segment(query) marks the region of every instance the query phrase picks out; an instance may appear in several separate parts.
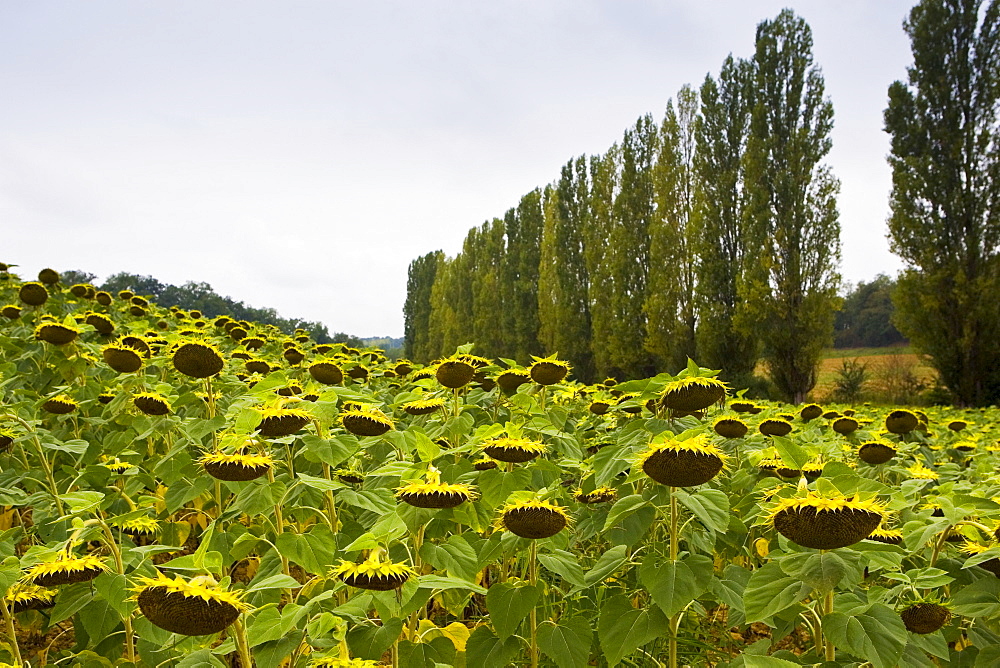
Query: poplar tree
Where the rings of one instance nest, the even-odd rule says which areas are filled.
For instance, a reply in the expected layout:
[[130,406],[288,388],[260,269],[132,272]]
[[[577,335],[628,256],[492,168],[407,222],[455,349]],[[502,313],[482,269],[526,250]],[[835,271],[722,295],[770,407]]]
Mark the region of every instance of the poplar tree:
[[983,11],[981,0],[925,0],[913,8],[904,27],[911,41],[914,63],[908,70],[908,83],[897,81],[889,87],[889,105],[885,112],[885,130],[890,134],[893,181],[889,226],[891,249],[907,263],[893,295],[896,311],[894,323],[916,348],[927,355],[961,405],[987,405],[1000,399],[1000,268],[1000,145],[997,125],[1000,84],[1000,8],[991,0]]
[[612,354],[614,320],[616,315],[613,301],[617,298],[616,287],[609,257],[613,252],[609,241],[614,223],[613,203],[618,186],[618,159],[620,148],[616,143],[602,156],[592,156],[589,161],[589,180],[591,185],[587,202],[589,223],[584,232],[584,255],[588,279],[588,298],[591,316],[591,345],[596,373],[601,376],[622,376],[622,371],[614,366]]
[[497,325],[497,316],[504,311],[500,281],[505,248],[503,220],[495,219],[483,224],[478,231],[472,273],[472,326],[469,341],[475,342],[474,352],[479,355],[490,358],[506,354],[506,340],[503,332]]
[[411,261],[408,269],[407,294],[404,306],[404,354],[412,360],[424,362],[429,361],[431,304],[431,294],[435,280],[436,271],[444,254],[439,249]]
[[747,251],[762,246],[762,240],[750,238],[751,226],[745,224],[746,207],[745,176],[743,157],[748,139],[752,102],[753,66],[751,62],[729,56],[724,62],[717,82],[708,75],[701,87],[701,119],[697,127],[697,146],[694,163],[697,176],[696,217],[699,222],[697,243],[697,292],[699,304],[699,320],[697,332],[698,361],[708,367],[721,370],[720,377],[738,387],[746,387],[751,380],[760,353],[757,333],[740,330],[736,325],[737,313],[747,308],[740,294],[748,264],[756,261]]
[[824,96],[824,80],[819,68],[813,64],[811,31],[807,23],[790,10],[783,10],[774,21],[763,21],[757,28],[755,57],[755,99],[746,154],[749,229],[751,238],[764,241],[751,251],[756,269],[749,277],[743,297],[748,308],[740,319],[742,328],[760,337],[772,380],[786,397],[799,404],[815,385],[821,350],[832,342],[833,318],[838,302],[840,230],[836,201],[839,183],[822,161],[831,148],[833,106]]
[[542,351],[538,338],[539,323],[538,318],[538,285],[541,239],[544,222],[544,213],[542,207],[542,189],[536,189],[522,197],[515,211],[505,217],[507,248],[504,263],[505,280],[509,281],[510,299],[505,305],[512,317],[508,334],[508,349],[510,355],[522,363],[529,363],[531,355],[539,355]]

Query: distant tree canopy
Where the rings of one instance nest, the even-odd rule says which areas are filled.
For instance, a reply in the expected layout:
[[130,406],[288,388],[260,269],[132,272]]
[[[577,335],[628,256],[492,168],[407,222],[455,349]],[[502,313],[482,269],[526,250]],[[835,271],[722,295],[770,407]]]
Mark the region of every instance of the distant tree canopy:
[[894,310],[891,295],[896,283],[888,276],[881,274],[869,282],[860,282],[845,294],[841,310],[836,314],[834,326],[835,333],[834,348],[882,347],[905,343],[907,341],[892,323]]
[[[210,317],[226,315],[239,319],[273,325],[289,334],[298,329],[304,330],[318,343],[341,342],[353,346],[364,346],[358,337],[339,332],[331,335],[323,323],[280,317],[274,308],[255,308],[216,293],[208,283],[190,281],[180,286],[164,283],[150,276],[144,276],[122,272],[109,277],[99,288],[114,294],[122,290],[129,290],[138,294],[152,297],[160,306],[169,307],[174,306],[188,310],[198,310]],[[63,272],[63,279],[70,275],[94,276],[83,272]]]
[[474,341],[476,354],[528,362],[531,356],[553,354],[572,363],[576,377],[588,383],[604,377],[633,378],[682,369],[688,358],[721,370],[723,379],[743,386],[763,355],[781,391],[799,402],[812,387],[821,349],[832,342],[833,315],[838,303],[839,224],[835,200],[839,183],[822,162],[829,150],[833,108],[824,95],[822,74],[813,64],[811,31],[805,22],[787,10],[758,26],[756,55],[750,60],[727,59],[717,82],[709,76],[699,90],[685,85],[668,105],[662,122],[645,114],[603,155],[576,157],[565,164],[555,182],[524,195],[516,207],[470,231],[460,253],[451,258],[436,250],[410,263],[406,306],[406,354],[424,363],[450,354],[460,345]]

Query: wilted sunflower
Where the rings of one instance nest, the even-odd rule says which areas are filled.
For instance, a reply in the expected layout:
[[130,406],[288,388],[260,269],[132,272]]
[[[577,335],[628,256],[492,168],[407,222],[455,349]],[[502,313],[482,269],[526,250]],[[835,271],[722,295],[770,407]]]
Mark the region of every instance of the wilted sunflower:
[[47,285],[54,285],[60,281],[60,274],[52,268],[44,268],[39,271],[38,278],[39,281]]
[[45,303],[49,296],[48,292],[43,284],[36,282],[28,282],[21,285],[18,294],[20,301],[30,306],[39,306]]
[[98,291],[95,295],[95,300],[103,306],[110,306],[113,301],[113,296],[109,292],[105,291]]
[[366,437],[383,435],[394,428],[393,422],[380,410],[372,406],[362,406],[347,410],[341,414],[340,420],[345,429],[358,436]]
[[80,332],[76,328],[53,322],[39,324],[35,329],[35,338],[57,346],[69,344],[78,338]]
[[[282,355],[286,361],[293,365],[297,365],[305,359],[305,353],[294,347],[289,347],[283,351]],[[244,330],[244,336],[246,333]]]
[[388,591],[400,588],[415,572],[406,564],[392,562],[382,549],[377,549],[372,551],[365,561],[359,564],[343,560],[333,573],[349,586],[376,591]]
[[949,430],[959,432],[965,429],[968,425],[968,423],[962,420],[955,420],[950,422],[949,422],[947,426]]
[[453,508],[467,501],[475,499],[477,494],[470,486],[463,484],[449,484],[440,482],[440,471],[434,467],[430,466],[423,482],[412,482],[396,489],[396,495],[398,499],[412,506],[423,508],[436,509]]
[[885,519],[884,505],[874,500],[862,500],[840,496],[825,496],[810,491],[805,497],[794,497],[781,500],[770,509],[768,517],[775,529],[789,540],[801,546],[816,549],[835,549],[852,545],[868,537]]
[[159,523],[155,518],[146,516],[142,516],[128,519],[111,519],[111,525],[117,527],[121,532],[133,537],[148,536],[154,535],[160,531]]
[[496,376],[495,381],[505,395],[511,395],[515,393],[520,386],[531,382],[531,377],[529,371],[522,369],[507,369]]
[[108,345],[102,349],[102,356],[105,362],[115,371],[119,373],[132,373],[137,371],[142,367],[143,361],[142,356],[133,348],[116,342]]
[[245,367],[248,373],[265,375],[269,373],[271,369],[270,364],[265,360],[257,358],[253,358],[245,360]]
[[76,557],[66,552],[61,552],[55,559],[37,564],[29,568],[24,577],[24,581],[38,586],[47,587],[88,581],[109,570],[106,564],[99,558],[93,555],[87,555],[80,557]]
[[569,523],[569,517],[565,509],[544,500],[532,500],[523,502],[508,503],[500,511],[499,522],[504,528],[518,536],[531,539],[541,539],[553,536],[566,527]]
[[936,480],[940,477],[936,472],[919,462],[916,462],[906,470],[907,471],[911,479],[926,480]]
[[575,500],[584,504],[593,504],[613,502],[617,497],[617,493],[615,489],[607,487],[599,487],[590,492],[584,492],[578,489],[574,496]]
[[540,442],[522,438],[502,437],[486,441],[481,448],[487,455],[496,460],[511,463],[521,463],[529,461],[544,453],[547,449],[546,445]]
[[340,366],[333,361],[325,360],[320,360],[309,365],[308,370],[311,376],[318,382],[327,385],[336,385],[343,382],[344,374]]
[[885,463],[892,459],[896,454],[896,450],[891,444],[881,441],[870,441],[862,444],[859,448],[858,453],[859,460],[871,465],[877,465]]
[[836,433],[843,435],[847,435],[852,433],[858,429],[860,425],[858,421],[854,418],[845,416],[846,417],[841,417],[833,421],[832,428]]
[[455,358],[441,361],[436,367],[435,376],[439,383],[446,387],[454,389],[460,388],[471,382],[475,373],[476,367],[467,361],[460,359]]
[[255,455],[240,453],[228,453],[217,451],[205,455],[199,461],[208,473],[216,479],[228,481],[247,481],[256,479],[266,474],[273,465],[273,458],[269,455]]
[[912,604],[900,611],[899,615],[908,631],[922,635],[932,633],[942,628],[951,618],[951,611],[939,602],[933,601],[920,601]]
[[93,327],[98,333],[106,336],[111,334],[115,331],[115,326],[112,320],[107,315],[100,313],[90,313],[86,316],[85,323]]
[[727,390],[726,384],[714,378],[702,377],[689,377],[672,381],[665,386],[659,400],[661,406],[671,411],[677,411],[690,413],[703,410],[715,404],[724,400]]
[[103,405],[109,404],[115,397],[114,393],[108,392],[103,392],[98,395],[98,402]]
[[535,358],[536,361],[529,367],[529,373],[531,378],[535,383],[545,386],[556,384],[564,379],[570,371],[570,365],[568,362],[547,358],[545,359]]
[[800,418],[807,422],[820,417],[823,413],[822,407],[817,404],[808,404],[801,409],[799,413]]
[[13,443],[16,435],[12,430],[0,428],[0,452],[5,452]]
[[729,408],[734,411],[741,413],[753,413],[757,407],[753,402],[742,400],[736,400],[738,401],[733,401],[729,404]]
[[885,420],[885,427],[888,432],[895,434],[905,434],[910,432],[917,428],[919,424],[919,419],[917,415],[909,410],[900,409],[892,411],[888,414]]
[[495,469],[499,466],[496,461],[487,457],[484,457],[475,461],[473,464],[474,469],[478,471],[483,471],[488,470]]
[[402,359],[398,359],[393,369],[393,370],[398,377],[403,377],[407,375],[412,372],[413,368],[412,364],[408,360]]
[[719,435],[728,439],[743,438],[748,432],[748,427],[745,422],[737,418],[727,417],[723,417],[716,420],[713,425],[714,431]]
[[879,527],[870,534],[866,539],[890,545],[901,545],[903,541],[903,537],[901,531],[894,529],[886,529]]
[[444,399],[440,398],[432,398],[408,402],[401,407],[407,414],[417,416],[431,414],[443,408],[445,404]]
[[246,607],[237,594],[220,588],[212,577],[204,576],[187,581],[179,576],[172,578],[159,572],[156,578],[139,578],[140,585],[137,589],[137,603],[143,615],[154,625],[170,632],[191,636],[213,635],[222,631],[236,621],[239,615]]
[[654,440],[646,451],[640,455],[636,462],[650,478],[662,484],[674,487],[688,487],[703,484],[715,477],[726,465],[728,457],[712,443],[708,434],[700,434],[683,441],[672,439],[658,441]]
[[821,476],[824,468],[824,463],[821,461],[810,461],[805,464],[802,469],[802,475],[810,482],[814,481]]
[[27,583],[14,583],[4,596],[4,600],[12,615],[29,610],[42,610],[54,607],[56,591]]
[[201,379],[210,377],[218,373],[224,368],[225,362],[223,357],[214,345],[204,342],[191,342],[183,344],[174,351],[173,358],[174,367],[181,373],[189,377]]
[[610,403],[607,401],[598,399],[591,402],[588,407],[588,410],[595,415],[604,415],[610,408]]
[[69,414],[78,408],[78,403],[66,394],[61,394],[45,401],[42,405],[43,410],[50,413],[60,415]]
[[8,304],[4,306],[0,310],[0,314],[7,318],[12,320],[20,317],[21,313],[21,308],[15,305]]
[[790,421],[776,418],[769,418],[762,421],[758,427],[759,432],[766,436],[785,436],[792,431],[793,426]]
[[[989,549],[1000,547],[1000,544],[995,539],[988,545],[983,545],[966,539],[962,547],[962,551],[970,555],[977,555]],[[979,563],[976,565],[991,573],[1000,579],[1000,559],[995,557]]]
[[144,414],[150,416],[162,416],[171,413],[171,407],[167,398],[161,394],[154,392],[145,392],[134,395],[133,400],[133,404]]
[[334,473],[342,482],[350,484],[360,484],[364,482],[364,475],[357,471],[350,469],[340,469],[334,472]]
[[301,409],[289,408],[283,402],[257,408],[262,413],[262,418],[256,429],[264,438],[280,438],[294,434],[309,424],[311,417],[309,413]]

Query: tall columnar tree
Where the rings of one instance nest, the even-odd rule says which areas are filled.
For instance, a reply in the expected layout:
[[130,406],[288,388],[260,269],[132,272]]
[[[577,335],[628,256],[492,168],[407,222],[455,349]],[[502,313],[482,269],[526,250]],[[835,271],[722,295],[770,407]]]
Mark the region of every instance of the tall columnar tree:
[[412,261],[408,269],[407,294],[404,306],[404,354],[409,358],[423,362],[429,361],[430,339],[431,295],[437,270],[444,254],[439,250],[427,254]]
[[495,357],[506,353],[506,339],[503,332],[497,325],[497,317],[504,309],[500,284],[505,248],[503,220],[495,219],[484,224],[479,228],[472,269],[472,323],[470,341],[476,342],[475,353],[482,356]]
[[522,197],[517,208],[509,211],[504,220],[507,243],[503,274],[509,294],[504,304],[509,316],[506,333],[508,354],[524,364],[530,361],[530,356],[540,354],[542,350],[538,338],[538,283],[541,241],[544,219],[541,189],[536,189]]
[[676,112],[672,102],[668,102],[666,113],[660,129],[656,163],[653,169],[655,212],[649,227],[650,247],[647,296],[645,300],[646,328],[645,348],[658,358],[659,365],[672,373],[683,369],[688,358],[696,358],[696,242],[699,225],[694,210],[696,182],[695,164],[696,130],[699,115],[698,93],[689,86],[684,86],[678,94]]
[[745,160],[749,201],[748,213],[752,238],[765,240],[762,246],[752,250],[758,270],[746,286],[744,298],[751,307],[741,320],[744,328],[760,334],[772,379],[781,392],[798,404],[814,386],[821,350],[832,341],[833,318],[837,303],[840,224],[835,202],[840,183],[821,162],[831,148],[833,106],[824,96],[824,81],[820,69],[813,64],[811,31],[807,23],[790,10],[783,10],[775,20],[759,23],[756,40],[755,65],[755,100]]
[[918,349],[930,355],[944,382],[964,405],[984,405],[1000,399],[1000,273],[1000,146],[997,123],[1000,92],[1000,6],[991,0],[982,11],[982,0],[925,0],[913,8],[904,27],[911,40],[914,63],[908,70],[908,84],[898,81],[890,86],[884,127],[891,136],[892,195],[889,228],[892,250],[907,263],[894,294],[897,327]]
[[586,179],[586,160],[581,157],[570,161],[562,168],[559,182],[545,190],[544,205],[545,220],[541,247],[538,295],[540,331],[539,338],[547,354],[558,353],[560,358],[568,361],[573,365],[575,377],[586,382],[593,380],[593,368],[590,335],[590,312],[588,298],[588,278],[584,258],[583,232],[587,225],[587,198],[586,180],[582,185],[577,182],[578,178]]
[[588,280],[588,298],[591,316],[591,345],[596,373],[602,376],[614,374],[621,375],[621,370],[615,368],[611,352],[613,344],[613,326],[615,317],[614,302],[617,296],[617,285],[611,268],[613,251],[609,242],[614,224],[613,204],[619,183],[618,162],[621,149],[616,143],[602,156],[591,156],[588,164],[590,187],[587,206],[589,224],[584,230],[584,257]]
[[721,377],[737,386],[745,386],[753,374],[760,353],[756,333],[741,331],[735,324],[737,312],[746,308],[740,293],[748,263],[756,259],[747,255],[747,249],[760,247],[762,241],[749,238],[751,231],[745,220],[746,209],[745,176],[743,158],[749,133],[753,85],[753,65],[750,61],[733,59],[731,55],[724,62],[717,82],[709,75],[701,87],[701,119],[698,125],[695,160],[698,187],[696,201],[698,226],[697,251],[697,291],[699,306],[699,320],[697,334],[698,361],[709,367],[721,370]]

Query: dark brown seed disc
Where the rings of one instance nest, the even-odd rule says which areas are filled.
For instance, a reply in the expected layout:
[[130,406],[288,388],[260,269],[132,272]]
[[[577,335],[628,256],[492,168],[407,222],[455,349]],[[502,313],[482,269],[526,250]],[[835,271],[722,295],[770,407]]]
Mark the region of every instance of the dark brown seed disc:
[[859,448],[858,455],[859,459],[868,464],[873,465],[877,465],[885,463],[892,459],[896,453],[895,449],[885,444],[874,442],[864,444]]
[[134,349],[108,348],[103,351],[102,355],[105,362],[114,370],[119,373],[132,373],[140,369],[142,365],[142,358]]
[[690,384],[666,393],[661,397],[660,402],[663,407],[675,411],[680,411],[689,413],[703,410],[722,400],[725,396],[725,389],[722,385],[709,384],[711,385]]
[[546,361],[541,361],[533,364],[530,368],[530,375],[532,380],[539,385],[550,385],[555,384],[564,379],[568,372],[567,366]]
[[88,316],[85,321],[85,323],[93,327],[99,333],[103,335],[109,335],[113,333],[115,328],[114,323],[106,315],[94,313]]
[[270,365],[266,361],[257,359],[255,360],[249,360],[245,362],[245,367],[248,373],[254,373],[264,375],[268,374],[270,371]]
[[436,509],[454,508],[468,500],[468,496],[464,494],[452,492],[431,491],[431,492],[400,493],[398,498],[402,501],[412,506],[421,508]]
[[801,546],[816,549],[835,549],[852,545],[866,538],[878,527],[882,520],[881,514],[858,509],[844,508],[819,512],[813,507],[781,510],[774,518],[774,525],[776,530],[791,541]]
[[97,577],[105,571],[100,568],[95,567],[78,570],[64,571],[39,575],[32,578],[31,583],[38,586],[48,587],[89,581]]
[[503,372],[496,377],[496,382],[500,387],[502,392],[509,395],[515,393],[520,386],[530,382],[530,377],[526,372],[512,371],[507,370]]
[[616,496],[615,492],[592,492],[590,493],[581,493],[576,495],[575,498],[578,502],[585,504],[594,504],[611,502],[615,500]]
[[30,610],[43,610],[52,608],[55,604],[55,600],[34,597],[29,599],[18,600],[10,604],[10,610],[12,614],[16,614]]
[[503,513],[502,522],[507,529],[520,537],[532,539],[540,539],[553,536],[566,527],[567,520],[562,514],[549,508],[531,506],[522,508],[513,508]]
[[301,351],[295,348],[288,348],[283,352],[283,356],[291,365],[297,365],[305,359],[305,354]]
[[820,417],[823,413],[823,408],[813,403],[802,408],[799,414],[804,421],[809,421]]
[[608,402],[602,401],[595,401],[590,404],[588,408],[590,412],[596,415],[601,415],[606,414],[610,407],[610,405]]
[[220,480],[229,481],[247,481],[256,479],[266,474],[270,467],[266,465],[250,466],[249,467],[237,462],[206,462],[204,465],[205,470],[213,477]]
[[436,376],[439,383],[448,388],[459,388],[469,383],[472,379],[476,369],[471,365],[463,361],[455,360],[450,360],[442,363],[437,367]]
[[224,366],[224,360],[221,355],[208,345],[197,343],[186,343],[179,347],[174,354],[173,359],[174,367],[182,374],[195,378],[208,378],[220,372]]
[[309,366],[309,374],[318,382],[328,385],[333,385],[340,384],[343,380],[344,374],[339,366],[331,362],[317,362]]
[[42,404],[43,410],[52,414],[63,415],[73,412],[76,408],[74,404],[55,399],[50,399]]
[[719,473],[723,467],[723,461],[715,455],[693,451],[660,450],[648,457],[643,463],[643,470],[650,478],[662,484],[674,487],[689,487],[703,484],[709,481]]
[[12,320],[20,317],[21,311],[19,307],[11,305],[7,305],[0,310],[0,314],[7,318]]
[[539,456],[539,452],[517,447],[503,447],[490,445],[484,448],[484,452],[489,456],[496,460],[510,463],[521,463],[529,461]]
[[260,434],[266,438],[280,438],[294,434],[306,426],[309,422],[309,417],[294,415],[290,415],[268,416],[263,419],[257,429]]
[[388,591],[400,588],[409,578],[409,574],[395,575],[384,575],[360,574],[358,575],[345,575],[341,576],[342,581],[350,586],[368,590],[379,591]]
[[391,425],[381,420],[362,414],[348,414],[343,416],[343,426],[350,432],[356,435],[366,437],[383,435],[392,429]]
[[832,429],[837,433],[844,435],[852,433],[858,429],[860,425],[858,421],[851,417],[842,417],[835,420],[832,424]]
[[748,426],[740,420],[734,419],[721,419],[715,423],[714,428],[717,434],[726,438],[741,438],[747,434],[748,430]]
[[49,323],[41,326],[38,330],[36,335],[38,339],[54,345],[65,345],[77,339],[78,333],[74,330],[59,324]]
[[141,591],[137,598],[138,605],[144,616],[153,624],[169,632],[192,636],[212,635],[222,631],[235,622],[240,613],[239,609],[227,602],[214,600],[205,600],[199,597],[187,596],[180,592],[169,591],[164,587],[150,586]]
[[170,406],[164,401],[154,397],[136,396],[133,400],[134,405],[144,414],[152,416],[160,416],[170,414]]
[[33,282],[23,284],[19,291],[19,299],[24,303],[30,306],[39,306],[45,303],[49,296],[47,291],[42,284]]
[[772,419],[767,419],[762,422],[758,428],[761,434],[768,436],[785,436],[792,431],[792,424],[784,420]]
[[885,422],[886,430],[894,434],[906,434],[916,429],[919,424],[919,420],[916,414],[905,410],[894,410],[886,418]]
[[403,409],[407,414],[415,416],[425,415],[433,413],[441,409],[443,405],[433,404],[434,405],[411,406],[404,406]]
[[950,619],[951,613],[943,606],[932,603],[919,603],[912,605],[900,612],[900,616],[908,631],[919,634],[927,634],[935,632],[944,626]]
[[483,471],[497,468],[498,464],[494,461],[478,461],[474,463],[474,468],[479,471]]

